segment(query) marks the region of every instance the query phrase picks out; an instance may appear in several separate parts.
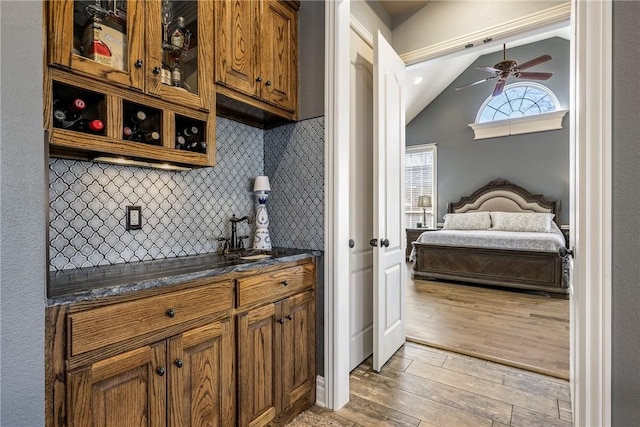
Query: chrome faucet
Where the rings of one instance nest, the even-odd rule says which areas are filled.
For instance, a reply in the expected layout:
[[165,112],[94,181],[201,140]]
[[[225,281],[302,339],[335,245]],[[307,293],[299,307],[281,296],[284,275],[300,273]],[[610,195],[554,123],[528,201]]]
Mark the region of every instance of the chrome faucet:
[[249,216],[244,216],[238,219],[234,214],[230,220],[231,224],[231,238],[229,244],[229,249],[244,249],[243,239],[247,239],[249,237],[248,235],[242,236],[237,236],[237,223],[245,221],[249,224],[251,224],[251,220],[250,220]]

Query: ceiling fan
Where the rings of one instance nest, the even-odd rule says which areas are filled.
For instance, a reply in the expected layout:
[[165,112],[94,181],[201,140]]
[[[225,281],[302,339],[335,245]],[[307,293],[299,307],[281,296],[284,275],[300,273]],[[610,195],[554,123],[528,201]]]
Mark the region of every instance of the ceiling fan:
[[503,44],[503,60],[499,62],[491,67],[485,66],[475,68],[477,69],[494,73],[496,75],[471,83],[455,88],[458,90],[474,85],[479,84],[497,78],[498,79],[493,91],[492,96],[498,96],[502,93],[507,80],[510,76],[517,78],[535,80],[548,80],[553,74],[549,72],[531,72],[521,71],[553,59],[550,55],[543,55],[519,65],[517,61],[506,58],[506,44]]

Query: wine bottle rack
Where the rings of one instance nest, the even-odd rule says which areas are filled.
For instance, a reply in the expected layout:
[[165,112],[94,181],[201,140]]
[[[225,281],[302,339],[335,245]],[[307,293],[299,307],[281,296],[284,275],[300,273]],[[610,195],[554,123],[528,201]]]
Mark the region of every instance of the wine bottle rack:
[[[206,123],[188,117],[177,115],[175,117],[176,128],[175,133],[175,148],[181,150],[198,153],[206,154],[207,150],[206,129]],[[179,138],[183,137],[184,141]]]
[[148,106],[125,101],[123,104],[123,139],[134,142],[142,143],[150,145],[162,146],[162,118],[163,116],[162,111]]
[[[149,163],[158,166],[166,164],[190,167],[205,167],[215,165],[215,125],[216,109],[215,92],[211,81],[213,76],[214,30],[213,2],[196,0],[185,2],[170,0],[165,2],[126,0],[115,2],[104,0],[57,0],[45,2],[45,12],[44,127],[47,132],[50,156],[98,161],[124,160]],[[185,45],[185,55],[174,55],[174,62],[179,59],[181,72],[180,85],[170,85],[162,81],[164,19],[162,5],[169,5],[173,16],[166,25],[173,32],[180,17],[184,22],[184,29],[189,35],[189,43]],[[86,100],[86,115],[90,114],[102,123],[102,128],[84,120],[75,127],[58,119],[67,111],[53,103],[62,96]],[[175,147],[176,134],[187,126],[196,126],[206,145],[197,150],[182,150]],[[142,128],[133,136],[124,132],[129,120],[136,111],[144,111],[146,117]],[[69,107],[69,102],[64,100],[63,107]],[[76,118],[75,111],[69,115]]]
[[[53,90],[52,122],[54,127],[99,135],[104,135],[106,123],[105,96],[88,90],[59,83],[53,83]],[[84,130],[80,129],[78,125],[81,120],[97,120],[102,124],[102,128],[96,131]],[[73,111],[73,105],[74,101],[78,101],[83,105],[80,111]],[[61,115],[57,118],[56,113]]]

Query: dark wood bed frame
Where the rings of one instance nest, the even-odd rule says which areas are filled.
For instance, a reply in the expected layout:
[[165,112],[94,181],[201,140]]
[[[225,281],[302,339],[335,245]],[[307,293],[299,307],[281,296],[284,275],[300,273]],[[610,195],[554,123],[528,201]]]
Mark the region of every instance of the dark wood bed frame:
[[[436,245],[416,242],[414,246],[416,251],[412,277],[416,279],[439,279],[547,292],[553,296],[568,297],[568,290],[563,279],[563,259],[555,252],[528,251]],[[506,197],[514,201],[511,211],[518,212],[546,212],[555,214],[554,220],[558,222],[558,207],[556,202],[547,200],[541,195],[533,195],[523,188],[502,179],[496,179],[476,191],[468,197],[463,197],[457,202],[448,206],[448,213],[458,213],[491,210],[487,205],[495,196],[505,200],[505,195],[514,197]]]

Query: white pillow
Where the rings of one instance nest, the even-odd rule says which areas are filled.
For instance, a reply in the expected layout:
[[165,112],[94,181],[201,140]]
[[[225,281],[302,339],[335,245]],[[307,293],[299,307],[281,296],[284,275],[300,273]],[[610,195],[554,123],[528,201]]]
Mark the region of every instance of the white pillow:
[[530,232],[551,232],[551,223],[554,217],[554,214],[548,213],[533,213],[495,212],[491,212],[492,230],[505,231]]
[[451,213],[444,215],[444,222],[443,229],[448,230],[488,230],[491,226],[491,218],[489,212],[473,212],[469,213],[452,214]]

